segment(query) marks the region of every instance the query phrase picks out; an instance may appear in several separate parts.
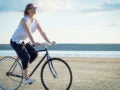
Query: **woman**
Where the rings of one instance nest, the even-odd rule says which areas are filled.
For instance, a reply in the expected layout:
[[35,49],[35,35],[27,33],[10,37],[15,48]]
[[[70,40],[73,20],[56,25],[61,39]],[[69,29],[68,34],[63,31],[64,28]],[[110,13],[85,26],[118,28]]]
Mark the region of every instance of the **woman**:
[[[25,78],[24,83],[29,84],[27,83],[32,83],[36,80],[32,79],[29,78],[28,69],[28,63],[32,63],[35,59],[37,57],[37,53],[34,52],[35,50],[32,45],[33,45],[36,46],[40,44],[37,42],[35,42],[34,37],[33,39],[32,33],[36,31],[37,29],[42,36],[46,42],[50,43],[50,42],[46,35],[42,30],[39,23],[35,17],[33,16],[36,14],[36,10],[37,8],[33,5],[35,4],[29,3],[31,4],[27,4],[25,9],[24,12],[24,17],[22,18],[20,23],[18,27],[14,33],[11,39],[10,43],[13,48],[16,52],[18,56],[21,60],[23,68],[24,78]],[[31,46],[31,44],[26,41],[28,38],[29,40],[32,44]]]

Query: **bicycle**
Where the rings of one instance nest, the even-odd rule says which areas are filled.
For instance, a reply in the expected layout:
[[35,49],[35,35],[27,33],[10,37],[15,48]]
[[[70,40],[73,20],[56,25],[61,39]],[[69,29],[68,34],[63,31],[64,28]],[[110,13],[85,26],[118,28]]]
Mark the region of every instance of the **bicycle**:
[[[43,61],[46,60],[43,64],[42,68],[41,66],[41,71],[40,75],[42,84],[45,90],[58,90],[61,88],[60,90],[65,90],[69,90],[72,84],[72,72],[70,67],[63,59],[59,58],[51,58],[48,51],[48,47],[49,46],[45,45],[44,49],[40,49],[35,51],[38,52],[45,52],[45,53],[40,60],[36,65],[34,69],[31,71],[30,76],[31,77]],[[23,82],[24,77],[23,74],[22,66],[19,58],[17,57],[18,58],[12,57],[7,56],[3,58],[0,61],[0,88],[4,90],[16,90],[20,87]],[[54,88],[54,87],[58,87],[55,89]]]

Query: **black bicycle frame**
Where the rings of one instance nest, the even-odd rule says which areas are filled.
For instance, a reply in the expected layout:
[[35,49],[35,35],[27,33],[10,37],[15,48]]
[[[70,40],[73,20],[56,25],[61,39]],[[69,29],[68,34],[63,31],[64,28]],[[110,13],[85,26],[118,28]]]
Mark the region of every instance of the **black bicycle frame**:
[[[45,54],[42,58],[38,63],[35,68],[32,70],[32,72],[30,73],[30,75],[29,75],[31,77],[36,70],[45,58],[47,58],[47,61],[49,61],[50,58],[47,48],[43,49],[43,50],[38,50],[36,52],[42,52],[45,51],[46,52]],[[14,62],[14,64],[11,66],[10,70],[7,72],[7,75],[16,76],[16,77],[21,77],[22,76],[16,75],[12,73],[14,70],[16,66],[16,63],[17,61]],[[49,66],[49,68],[51,72],[54,77],[57,76],[55,74],[58,74],[56,72],[53,65],[52,62],[48,63]],[[11,70],[12,69],[12,72],[10,72]],[[19,60],[19,58],[16,59]],[[12,68],[13,68],[13,69]]]
[[[46,51],[46,53],[42,58],[40,61],[33,70],[30,74],[30,78],[36,70],[45,58],[47,58],[47,60],[48,62],[50,58],[47,48],[43,49],[45,50],[39,50],[35,52],[41,52]],[[57,74],[52,63],[53,62],[48,63],[49,67],[49,68],[53,76],[56,77],[57,75]]]
[[6,72],[6,75],[9,76],[9,75],[19,77],[21,78],[22,76],[14,74],[13,73],[13,72],[15,69],[17,65],[16,63],[20,60],[19,59],[18,57],[16,60],[10,68],[8,72]]
[[47,57],[47,60],[49,60],[49,55],[47,49],[48,48],[46,48],[42,50],[38,50],[35,52],[41,52],[46,51],[46,53],[45,54],[36,66],[30,74],[30,78],[36,70],[45,58]]

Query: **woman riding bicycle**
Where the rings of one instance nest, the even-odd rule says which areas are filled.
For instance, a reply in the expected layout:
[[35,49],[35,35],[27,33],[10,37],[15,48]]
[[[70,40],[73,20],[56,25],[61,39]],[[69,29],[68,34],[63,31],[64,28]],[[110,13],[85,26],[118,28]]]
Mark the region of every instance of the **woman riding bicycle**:
[[[32,45],[37,46],[38,45],[40,44],[37,41],[36,43],[32,35],[37,29],[42,36],[46,42],[50,43],[50,42],[45,33],[41,28],[41,27],[38,21],[34,16],[35,16],[37,7],[33,6],[35,5],[31,3],[29,4],[27,4],[25,9],[24,12],[24,17],[22,18],[18,27],[11,38],[11,39],[10,43],[13,48],[16,52],[18,56],[21,60],[23,68],[24,78],[25,78],[24,83],[29,84],[27,83],[31,83],[35,81],[34,79],[30,79],[28,73],[28,63],[32,63],[36,58],[37,57],[37,53],[35,53],[35,50]],[[31,45],[28,41],[27,43],[27,39],[29,39],[29,41],[33,44]]]

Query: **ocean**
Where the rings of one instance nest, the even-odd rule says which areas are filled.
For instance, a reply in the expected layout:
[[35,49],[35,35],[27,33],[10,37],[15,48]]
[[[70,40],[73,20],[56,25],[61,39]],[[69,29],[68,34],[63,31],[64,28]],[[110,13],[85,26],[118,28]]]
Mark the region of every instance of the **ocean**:
[[[92,57],[107,58],[120,58],[120,44],[58,44],[54,46],[50,46],[48,49],[50,54],[50,56],[55,57]],[[0,56],[16,56],[16,54],[14,50],[13,50],[9,44],[0,44]],[[41,43],[40,47],[36,47],[37,51],[39,49],[43,49],[44,47]],[[40,52],[39,55],[40,56],[44,55],[44,52]]]
[[[86,58],[90,57],[97,58],[97,57],[100,58],[120,58],[120,51],[63,51],[59,50],[61,51],[56,50],[58,51],[54,50],[50,50],[49,52],[50,56],[55,57],[74,57],[81,58],[79,57],[83,58],[87,57]],[[14,50],[0,50],[0,56],[16,56],[16,54]],[[40,51],[39,56],[43,56],[44,54],[45,53],[41,52]]]

